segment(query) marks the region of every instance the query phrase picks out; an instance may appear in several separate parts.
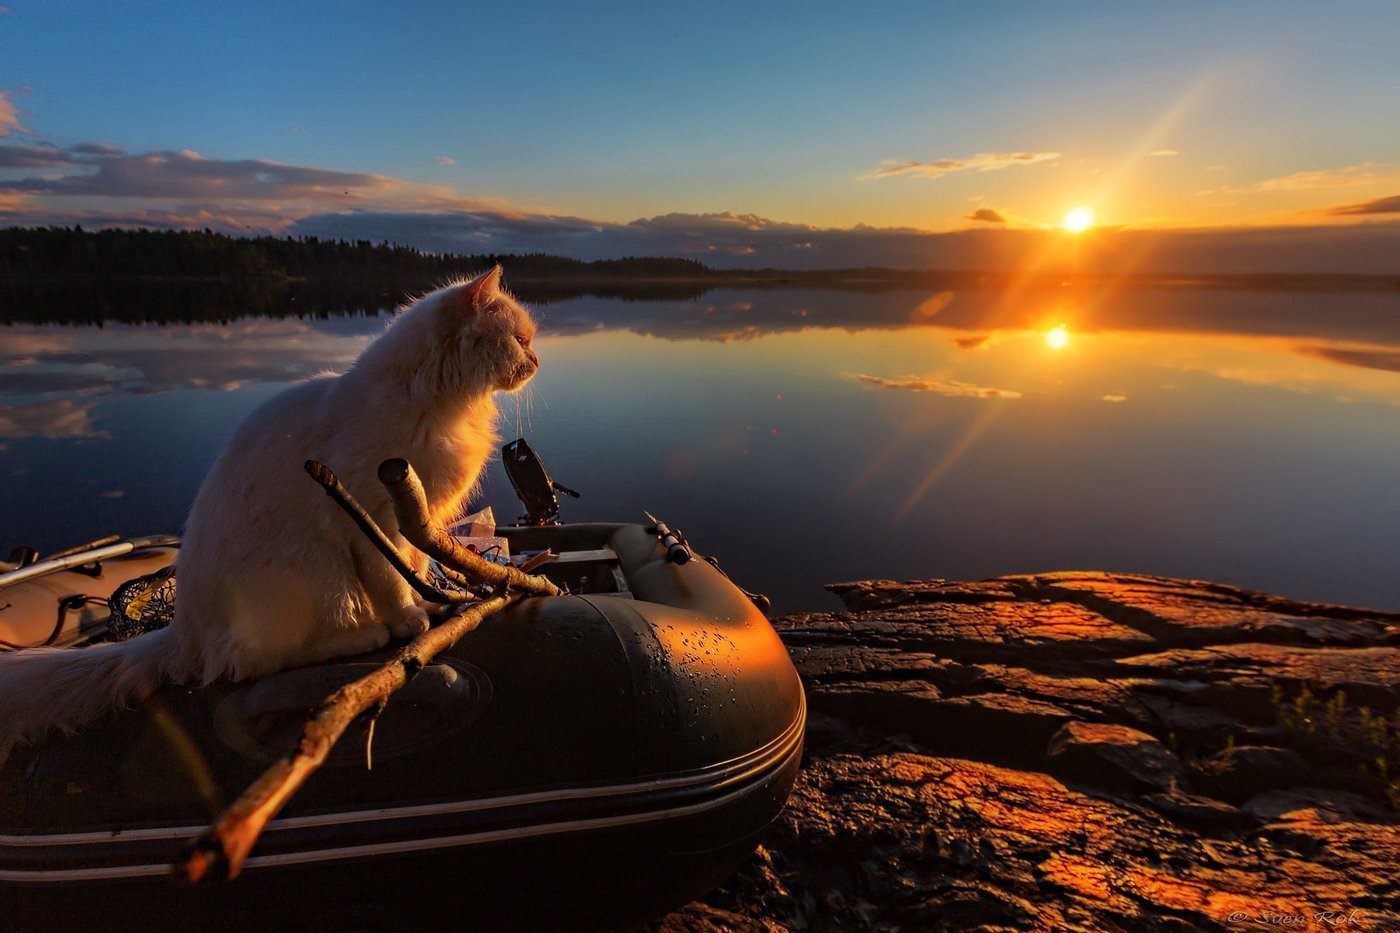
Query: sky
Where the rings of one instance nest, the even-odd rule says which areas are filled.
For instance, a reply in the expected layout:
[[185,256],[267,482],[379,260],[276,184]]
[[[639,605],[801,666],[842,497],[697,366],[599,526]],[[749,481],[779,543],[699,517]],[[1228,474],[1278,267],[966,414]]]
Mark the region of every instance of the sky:
[[1171,231],[1191,230],[1184,270],[1250,243],[1220,271],[1400,271],[1400,54],[1400,6],[1392,2],[1079,3],[516,3],[140,3],[0,2],[0,223],[170,226],[391,239],[428,248],[474,252],[540,249],[588,258],[632,253],[686,255],[719,265],[825,266],[1024,262],[1076,206],[1092,210],[1101,242],[1124,230],[1185,254]]

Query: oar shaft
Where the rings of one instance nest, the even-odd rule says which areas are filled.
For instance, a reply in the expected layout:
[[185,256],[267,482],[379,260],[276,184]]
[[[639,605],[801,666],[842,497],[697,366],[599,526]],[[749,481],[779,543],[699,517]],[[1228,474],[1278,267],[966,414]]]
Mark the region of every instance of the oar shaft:
[[38,562],[15,570],[0,574],[0,589],[50,574],[125,555],[144,548],[178,545],[179,539],[173,536],[160,535],[135,538],[104,546]]

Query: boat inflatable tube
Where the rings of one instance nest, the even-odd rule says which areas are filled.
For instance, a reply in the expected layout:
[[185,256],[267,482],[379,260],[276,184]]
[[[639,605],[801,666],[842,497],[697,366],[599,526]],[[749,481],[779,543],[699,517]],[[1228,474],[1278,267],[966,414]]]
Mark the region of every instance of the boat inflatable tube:
[[0,912],[8,929],[67,928],[100,919],[104,927],[376,929],[615,927],[677,908],[722,881],[749,855],[783,805],[798,773],[805,720],[804,693],[786,651],[766,619],[726,577],[704,560],[671,564],[656,537],[638,524],[579,524],[502,530],[515,554],[552,547],[564,556],[543,571],[577,595],[531,599],[489,619],[394,696],[375,728],[372,771],[365,767],[364,736],[352,730],[264,834],[238,880],[191,888],[172,881],[169,868],[182,846],[271,762],[293,747],[309,709],[336,687],[373,669],[377,655],[281,672],[258,682],[161,689],[140,708],[115,713],[74,735],[16,751],[0,774]]
[[178,539],[167,535],[112,542],[100,547],[78,549],[66,557],[44,560],[25,567],[0,566],[0,652],[42,646],[69,646],[105,632],[112,615],[107,600],[126,581],[170,567],[176,555]]

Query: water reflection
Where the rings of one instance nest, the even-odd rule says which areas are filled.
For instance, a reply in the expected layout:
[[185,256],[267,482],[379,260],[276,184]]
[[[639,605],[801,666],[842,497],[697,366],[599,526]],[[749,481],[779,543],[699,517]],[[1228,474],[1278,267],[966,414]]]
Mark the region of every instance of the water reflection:
[[[991,290],[859,292],[810,289],[725,289],[665,300],[637,301],[588,295],[541,304],[543,370],[529,399],[506,405],[507,431],[528,434],[562,481],[586,493],[571,518],[629,519],[648,507],[721,556],[745,584],[775,593],[780,609],[825,604],[821,583],[861,576],[973,576],[1076,566],[1141,570],[1225,579],[1304,596],[1400,605],[1400,587],[1385,559],[1400,538],[1400,510],[1392,494],[1400,447],[1400,294],[1180,290],[1007,292]],[[384,311],[358,305],[345,315],[234,318],[227,322],[0,326],[0,541],[49,548],[114,530],[131,533],[176,529],[205,469],[239,417],[283,385],[324,369],[343,369],[388,318]],[[515,514],[504,478],[493,475],[484,492],[503,515]]]
[[153,326],[110,324],[100,328],[19,325],[0,331],[0,396],[58,393],[82,398],[109,392],[148,394],[180,388],[208,388],[231,392],[247,384],[292,382],[326,369],[344,369],[384,322],[380,320],[350,318],[325,322],[247,318],[224,325],[175,325]]
[[[1400,372],[1400,294],[1150,290],[1112,296],[1034,293],[1010,302],[998,291],[862,293],[806,289],[741,290],[719,289],[693,300],[625,301],[591,295],[537,306],[546,340],[619,330],[665,340],[732,342],[814,331],[918,331],[946,335],[956,353],[944,361],[965,372],[984,371],[987,359],[1002,373],[1016,371],[1008,363],[1033,351],[1023,343],[1037,337],[1051,350],[1067,350],[1073,340],[1083,341],[1086,356],[1099,357],[1104,338],[1114,343],[1114,355],[1145,355],[1158,367],[1208,371],[1227,379],[1306,390],[1334,384],[1338,391],[1394,400],[1392,381],[1346,376],[1343,368]],[[0,331],[0,394],[13,409],[22,397],[60,394],[72,400],[109,392],[141,394],[184,388],[234,390],[249,384],[292,382],[319,371],[343,369],[388,320],[390,303],[370,311],[357,307],[335,316],[273,317],[245,316],[223,323],[142,325],[108,322],[96,327],[13,324]],[[845,375],[866,386],[979,398],[1017,398],[1025,388],[933,375],[929,359],[915,359],[902,372],[847,371]],[[1125,401],[1120,391],[1105,391],[1100,398]],[[63,315],[63,307],[49,307],[46,313]],[[81,431],[71,415],[60,419]],[[1109,360],[1094,358],[1094,365],[1112,366]]]

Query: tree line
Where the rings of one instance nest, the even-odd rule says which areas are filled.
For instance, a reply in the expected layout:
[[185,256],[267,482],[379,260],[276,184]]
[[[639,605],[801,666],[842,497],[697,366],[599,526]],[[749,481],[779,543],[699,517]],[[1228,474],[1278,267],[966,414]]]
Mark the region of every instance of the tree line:
[[180,279],[310,279],[424,281],[474,273],[500,262],[512,278],[707,278],[718,274],[694,260],[653,257],[584,261],[541,253],[468,255],[430,252],[391,243],[287,236],[235,237],[209,230],[189,231],[134,229],[82,230],[81,226],[0,228],[0,278],[19,280]]

